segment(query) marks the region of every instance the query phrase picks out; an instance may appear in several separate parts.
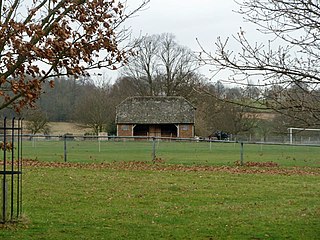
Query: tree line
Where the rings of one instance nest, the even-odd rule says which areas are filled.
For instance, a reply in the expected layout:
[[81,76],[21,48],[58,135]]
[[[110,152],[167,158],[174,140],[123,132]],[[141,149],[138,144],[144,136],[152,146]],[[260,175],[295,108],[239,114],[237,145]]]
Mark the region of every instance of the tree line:
[[[239,3],[240,7],[239,14],[258,27],[260,32],[268,37],[265,43],[250,42],[243,29],[233,38],[242,51],[237,52],[230,48],[229,42],[233,39],[217,39],[214,52],[203,48],[199,54],[195,54],[189,49],[177,43],[174,36],[166,33],[142,37],[133,42],[124,42],[131,36],[126,29],[121,27],[124,21],[146,6],[149,1],[144,1],[133,11],[127,12],[126,1],[79,1],[67,0],[59,1],[37,0],[30,2],[0,0],[0,109],[2,115],[15,113],[24,115],[29,119],[38,115],[54,121],[77,121],[91,126],[95,133],[103,130],[114,132],[114,121],[115,107],[126,97],[135,95],[148,96],[183,96],[197,107],[197,134],[204,136],[217,129],[226,131],[234,134],[258,132],[263,135],[268,132],[285,132],[287,127],[319,127],[319,99],[319,28],[320,4],[318,0],[267,1],[247,0]],[[122,65],[121,77],[112,84],[108,81],[98,85],[92,82],[89,75],[90,70],[105,68],[116,69]],[[225,72],[228,77],[214,83],[199,74],[197,70],[200,65],[211,66],[213,73]],[[263,113],[273,113],[273,119],[263,120]],[[37,110],[31,114],[26,109],[36,106]],[[19,14],[21,9],[27,9],[24,15]],[[225,86],[228,82],[233,84],[231,88]]]
[[[27,127],[34,133],[39,133],[50,134],[49,121],[56,121],[73,122],[92,129],[90,134],[98,134],[98,132],[107,132],[112,135],[116,134],[115,117],[115,113],[116,106],[122,102],[125,98],[138,95],[135,89],[130,87],[130,81],[128,77],[120,77],[113,83],[107,82],[102,85],[97,85],[89,79],[85,81],[65,79],[56,80],[56,88],[52,89],[48,86],[44,87],[49,91],[43,94],[37,104],[38,108],[23,111],[22,116],[32,125]],[[269,136],[280,136],[286,139],[289,127],[304,127],[304,120],[299,123],[290,117],[268,110],[264,110],[251,108],[243,104],[245,102],[254,102],[260,109],[265,101],[257,102],[253,97],[258,94],[258,89],[252,88],[226,87],[220,82],[215,83],[205,82],[202,81],[201,86],[197,85],[192,94],[182,95],[196,107],[196,123],[195,127],[197,136],[207,137],[217,131],[222,131],[237,136],[241,136],[247,139],[251,136],[262,140],[267,141]]]

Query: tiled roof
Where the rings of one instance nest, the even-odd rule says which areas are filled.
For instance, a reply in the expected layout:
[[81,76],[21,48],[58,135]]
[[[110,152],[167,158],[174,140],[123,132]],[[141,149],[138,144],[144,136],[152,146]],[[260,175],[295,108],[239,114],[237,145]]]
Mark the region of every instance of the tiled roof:
[[185,98],[181,97],[171,96],[173,97],[132,97],[128,98],[118,105],[117,110],[116,119],[116,123],[121,124],[158,124],[189,123],[193,124],[194,122],[195,107],[189,102]]

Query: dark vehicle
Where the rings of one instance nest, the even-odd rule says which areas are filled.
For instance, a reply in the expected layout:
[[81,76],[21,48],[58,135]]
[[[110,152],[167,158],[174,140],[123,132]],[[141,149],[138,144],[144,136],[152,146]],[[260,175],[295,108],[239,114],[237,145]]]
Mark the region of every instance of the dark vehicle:
[[229,134],[225,132],[221,131],[217,131],[215,132],[210,135],[209,134],[209,139],[225,140],[229,140]]

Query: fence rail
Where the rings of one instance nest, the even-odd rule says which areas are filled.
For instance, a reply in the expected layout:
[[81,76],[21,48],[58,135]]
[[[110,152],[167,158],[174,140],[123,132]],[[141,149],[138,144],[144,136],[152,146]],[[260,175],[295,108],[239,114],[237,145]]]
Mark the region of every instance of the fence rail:
[[41,161],[82,162],[86,163],[95,162],[134,161],[161,162],[172,164],[191,164],[214,165],[222,165],[245,164],[248,162],[268,162],[272,161],[284,166],[310,166],[315,167],[319,166],[320,161],[320,157],[318,153],[320,145],[316,144],[294,144],[274,142],[232,141],[224,141],[193,138],[177,138],[143,137],[138,136],[130,137],[103,136],[66,135],[23,135],[24,147],[24,158],[37,159]]

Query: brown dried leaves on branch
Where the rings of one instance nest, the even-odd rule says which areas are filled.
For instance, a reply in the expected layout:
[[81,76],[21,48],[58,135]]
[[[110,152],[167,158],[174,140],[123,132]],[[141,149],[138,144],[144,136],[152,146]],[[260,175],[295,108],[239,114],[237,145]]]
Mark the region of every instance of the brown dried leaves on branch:
[[[20,111],[25,105],[33,105],[36,99],[40,97],[42,83],[48,78],[61,75],[87,75],[87,71],[94,68],[107,67],[115,70],[117,64],[125,62],[131,53],[130,49],[120,46],[120,42],[127,38],[129,33],[118,28],[131,14],[124,14],[125,6],[119,1],[96,0],[88,1],[79,0],[43,1],[36,0],[29,6],[24,6],[28,3],[22,1],[15,5],[15,1],[2,1],[0,12],[0,96],[0,109],[13,105],[16,111]],[[134,12],[146,5],[148,1],[144,1]],[[17,12],[28,9],[25,16]]]

